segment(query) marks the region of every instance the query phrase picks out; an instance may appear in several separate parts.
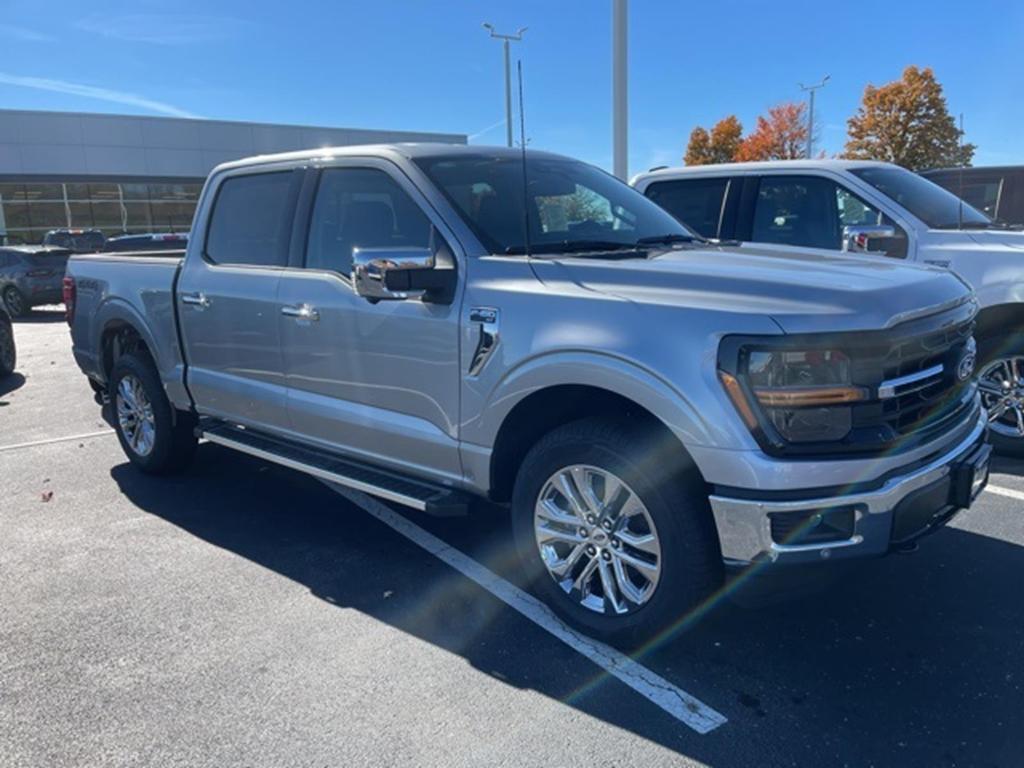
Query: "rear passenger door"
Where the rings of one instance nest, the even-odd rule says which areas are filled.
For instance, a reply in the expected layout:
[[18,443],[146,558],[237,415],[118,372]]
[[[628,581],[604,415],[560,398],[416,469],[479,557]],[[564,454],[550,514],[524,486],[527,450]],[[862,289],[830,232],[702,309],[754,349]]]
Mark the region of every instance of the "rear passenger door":
[[291,268],[283,273],[279,292],[279,324],[287,381],[291,429],[301,439],[330,450],[442,481],[461,477],[458,443],[460,289],[451,304],[427,303],[416,297],[371,302],[355,293],[351,279],[353,248],[433,248],[440,263],[455,259],[456,241],[419,191],[391,162],[377,159],[351,159],[311,172],[303,197],[300,219],[309,224],[294,242]]
[[278,430],[287,429],[286,392],[280,347],[278,281],[287,262],[295,202],[301,185],[302,171],[289,169],[255,172],[250,169],[225,177],[214,192],[211,211],[195,218],[200,222],[177,285],[177,310],[188,368],[187,383],[201,413],[250,426]]
[[735,218],[735,208],[739,197],[732,193],[733,180],[728,177],[699,177],[669,180],[650,184],[644,194],[670,213],[691,230],[708,239],[731,239]]

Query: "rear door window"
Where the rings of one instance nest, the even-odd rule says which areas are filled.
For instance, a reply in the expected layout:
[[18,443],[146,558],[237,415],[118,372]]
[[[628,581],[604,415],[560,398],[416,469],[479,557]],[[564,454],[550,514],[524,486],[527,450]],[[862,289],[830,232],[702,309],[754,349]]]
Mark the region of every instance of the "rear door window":
[[287,261],[287,248],[291,229],[293,172],[287,171],[229,177],[220,185],[211,215],[205,250],[207,258],[215,264],[283,267]]
[[719,230],[722,216],[723,204],[729,183],[729,178],[694,178],[653,183],[646,190],[645,194],[689,228],[707,238],[719,238]]

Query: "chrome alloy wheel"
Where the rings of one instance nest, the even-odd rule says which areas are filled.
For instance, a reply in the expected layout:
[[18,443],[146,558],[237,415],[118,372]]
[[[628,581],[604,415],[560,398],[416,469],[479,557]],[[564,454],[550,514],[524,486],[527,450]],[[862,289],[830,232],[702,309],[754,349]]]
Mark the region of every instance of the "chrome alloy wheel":
[[649,601],[657,587],[662,563],[660,543],[653,519],[639,497],[619,478],[610,472],[593,466],[573,465],[559,470],[544,483],[535,505],[534,525],[537,547],[549,574],[568,596],[584,607],[598,613],[625,615],[634,611]]
[[148,456],[154,447],[156,426],[152,405],[146,395],[141,382],[137,377],[129,374],[124,376],[119,382],[115,399],[117,417],[122,434],[132,451],[140,457]]
[[1011,356],[994,360],[981,371],[978,377],[978,383],[983,403],[989,413],[989,425],[993,432],[1011,438],[1024,438],[1024,356]]

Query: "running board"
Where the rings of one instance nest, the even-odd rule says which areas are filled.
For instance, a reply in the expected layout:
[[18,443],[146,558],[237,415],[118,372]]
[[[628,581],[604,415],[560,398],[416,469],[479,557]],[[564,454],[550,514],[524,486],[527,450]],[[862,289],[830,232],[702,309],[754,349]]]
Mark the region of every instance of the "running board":
[[208,422],[204,420],[196,431],[200,438],[246,454],[381,498],[411,507],[436,517],[453,517],[467,514],[469,498],[465,493],[401,476],[356,462],[313,450],[301,445],[219,422]]

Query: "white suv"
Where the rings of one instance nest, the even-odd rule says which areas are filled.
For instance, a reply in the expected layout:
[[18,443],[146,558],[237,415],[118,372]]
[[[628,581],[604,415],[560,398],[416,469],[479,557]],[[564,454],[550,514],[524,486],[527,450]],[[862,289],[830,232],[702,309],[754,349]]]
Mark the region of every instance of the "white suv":
[[979,345],[979,381],[989,413],[993,444],[1003,453],[1024,457],[1024,232],[996,222],[931,181],[896,165],[865,161],[811,160],[731,164],[658,169],[634,177],[632,185],[708,239],[739,241],[748,252],[822,254],[839,250],[860,254],[866,259],[882,256],[952,269],[973,287],[981,305],[976,334]]

